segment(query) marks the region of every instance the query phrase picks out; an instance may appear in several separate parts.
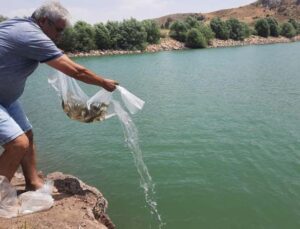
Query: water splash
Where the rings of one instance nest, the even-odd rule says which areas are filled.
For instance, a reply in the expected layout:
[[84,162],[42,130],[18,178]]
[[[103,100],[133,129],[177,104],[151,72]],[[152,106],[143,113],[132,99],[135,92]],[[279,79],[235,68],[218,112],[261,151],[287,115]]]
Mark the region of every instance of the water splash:
[[146,202],[150,208],[151,214],[155,216],[159,224],[159,228],[162,228],[165,224],[162,220],[157,208],[157,203],[155,195],[155,185],[143,160],[142,152],[139,146],[138,136],[138,132],[136,127],[131,118],[126,111],[124,111],[119,102],[113,100],[112,102],[114,106],[115,111],[122,125],[124,134],[125,140],[133,155],[135,165],[140,176],[140,184],[144,191]]

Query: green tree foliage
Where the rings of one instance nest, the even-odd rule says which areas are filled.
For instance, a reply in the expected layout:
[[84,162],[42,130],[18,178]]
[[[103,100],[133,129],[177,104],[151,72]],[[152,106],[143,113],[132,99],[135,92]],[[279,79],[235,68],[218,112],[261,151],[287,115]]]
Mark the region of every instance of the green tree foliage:
[[238,20],[234,18],[231,18],[227,20],[226,23],[230,31],[230,33],[229,37],[234,40],[244,40],[246,37],[245,25]]
[[171,24],[173,21],[173,19],[169,17],[168,17],[164,25],[163,24],[163,28],[168,29],[169,29]]
[[300,34],[300,23],[298,22],[294,19],[289,19],[289,21],[288,22],[292,24],[295,29],[297,34]]
[[121,37],[118,41],[118,45],[121,49],[136,50],[143,50],[146,48],[146,44],[147,34],[144,27],[143,28],[142,22],[140,22],[133,18],[132,18],[128,20],[125,20],[121,23],[120,28]]
[[210,21],[210,26],[212,30],[215,34],[215,37],[219,39],[225,40],[229,39],[230,33],[230,29],[226,23],[219,18],[217,16]]
[[185,22],[180,21],[176,21],[172,23],[170,27],[170,37],[172,37],[172,38],[182,42],[185,42],[188,30],[188,28]]
[[103,23],[99,23],[94,25],[95,35],[95,43],[98,49],[109,49],[111,44],[110,43],[110,35],[109,31]]
[[71,52],[76,51],[77,43],[77,36],[75,31],[73,27],[70,27],[65,30],[62,37],[59,42],[58,45],[61,49],[67,52]]
[[256,21],[255,26],[255,30],[257,31],[257,35],[263,37],[269,37],[270,35],[270,26],[267,20],[265,19],[260,19]]
[[3,17],[5,16],[0,15],[0,22],[7,20],[9,18]]
[[143,25],[147,34],[147,38],[146,39],[148,43],[153,44],[158,44],[160,40],[160,29],[158,25],[155,21],[151,20],[145,20],[144,22],[143,20]]
[[195,28],[199,28],[200,26],[200,24],[196,17],[190,16],[186,18],[185,21],[184,21],[188,29]]
[[287,22],[286,22],[282,24],[281,31],[281,35],[287,37],[287,38],[291,38],[295,36],[296,35],[296,31],[294,27],[291,23]]
[[76,44],[76,49],[79,51],[84,51],[86,52],[91,50],[96,49],[95,38],[95,32],[93,26],[83,21],[79,21],[75,24],[74,28],[76,36],[77,43]]
[[120,47],[118,46],[119,42],[120,38],[121,40],[120,25],[122,23],[120,23],[116,21],[108,21],[106,25],[107,30],[108,28],[110,39],[110,43],[109,47],[112,49],[119,49]]
[[210,42],[214,37],[215,39],[215,33],[214,33],[209,25],[205,25],[204,23],[200,23],[198,28],[197,29],[202,33],[206,40],[207,44],[210,44]]
[[271,17],[270,17],[266,18],[266,19],[269,25],[270,31],[270,36],[277,37],[280,35],[280,27],[276,19]]
[[207,42],[205,36],[198,30],[200,29],[193,28],[192,29],[188,31],[186,39],[186,43],[185,43],[187,47],[194,48],[203,48],[207,47]]

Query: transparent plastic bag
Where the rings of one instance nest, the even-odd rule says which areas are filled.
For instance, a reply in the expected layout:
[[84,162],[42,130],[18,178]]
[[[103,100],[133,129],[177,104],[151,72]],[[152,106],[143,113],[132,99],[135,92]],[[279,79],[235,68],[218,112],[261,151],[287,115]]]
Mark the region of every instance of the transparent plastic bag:
[[0,175],[0,217],[11,218],[40,211],[47,210],[53,206],[54,201],[51,195],[53,187],[53,181],[47,181],[42,188],[35,191],[29,191],[22,194],[18,197],[16,190],[9,182],[6,177]]
[[24,193],[19,196],[20,205],[19,214],[23,215],[32,213],[44,210],[48,210],[49,209],[53,206],[54,202],[54,200],[51,195],[52,193],[53,185],[53,181],[48,180],[41,189],[39,189],[36,191],[29,191]]
[[[56,72],[55,74],[49,77],[48,81],[51,86],[55,89],[58,95],[62,100],[62,106],[65,113],[72,119],[86,123],[98,121],[102,121],[116,115],[116,110],[113,104],[113,93],[109,92],[104,89],[99,90],[95,95],[89,98],[83,91],[78,84],[75,79],[67,76],[60,72]],[[117,86],[117,91],[119,91],[121,95],[122,100],[125,106],[131,114],[137,113],[137,111],[143,109],[144,101],[137,97],[121,86]]]

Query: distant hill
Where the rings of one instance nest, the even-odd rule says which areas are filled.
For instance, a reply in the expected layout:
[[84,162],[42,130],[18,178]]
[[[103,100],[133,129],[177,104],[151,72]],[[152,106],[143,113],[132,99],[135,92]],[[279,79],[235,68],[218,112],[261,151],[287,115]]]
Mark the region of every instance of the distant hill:
[[155,19],[160,25],[164,25],[167,21],[182,20],[189,16],[196,16],[206,22],[210,20],[215,17],[219,17],[225,20],[232,17],[236,18],[249,24],[254,24],[254,21],[260,18],[271,16],[276,18],[280,22],[285,21],[291,18],[300,21],[300,0],[260,0],[251,4],[243,6],[236,8],[221,10],[209,13],[194,13],[176,14],[168,15]]

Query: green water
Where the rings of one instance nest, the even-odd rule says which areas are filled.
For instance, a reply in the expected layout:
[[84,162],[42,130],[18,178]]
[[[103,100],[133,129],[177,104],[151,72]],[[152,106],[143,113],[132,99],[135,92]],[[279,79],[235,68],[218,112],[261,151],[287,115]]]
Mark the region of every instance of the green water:
[[[117,80],[126,88],[138,96],[146,102],[143,111],[132,117],[139,131],[140,145],[147,166],[154,182],[159,213],[166,224],[164,228],[173,229],[186,228],[190,229],[207,228],[217,229],[300,228],[300,43],[186,51],[163,52],[152,54],[81,58],[74,59],[99,73]],[[78,176],[87,183],[100,189],[109,201],[108,213],[115,224],[122,229],[158,228],[157,222],[147,206],[131,153],[124,143],[124,138],[121,126],[116,117],[99,124],[85,124],[69,120],[61,110],[60,103],[54,91],[47,83],[47,77],[51,72],[47,66],[41,66],[30,79],[22,100],[26,111],[33,125],[39,156],[39,168],[46,172],[60,171]],[[97,91],[97,87],[82,85],[85,91],[91,95]]]

